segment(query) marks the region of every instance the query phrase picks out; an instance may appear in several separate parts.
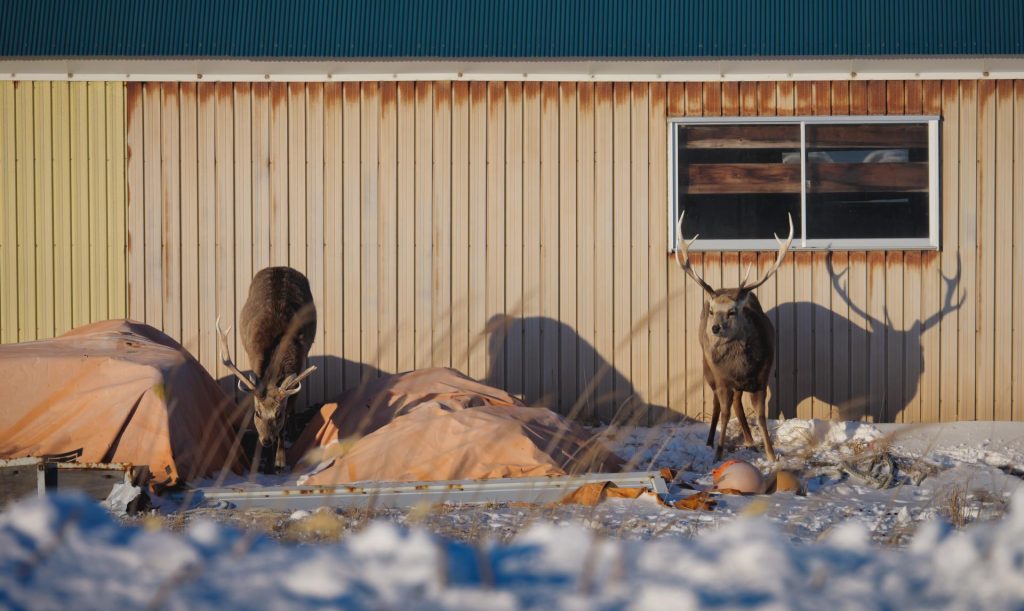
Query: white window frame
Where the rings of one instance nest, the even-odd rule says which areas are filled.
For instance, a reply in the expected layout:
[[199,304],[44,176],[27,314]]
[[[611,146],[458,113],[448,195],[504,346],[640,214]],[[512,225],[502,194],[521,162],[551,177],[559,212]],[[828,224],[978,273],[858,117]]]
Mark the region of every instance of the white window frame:
[[[674,117],[669,119],[668,158],[671,166],[668,173],[669,211],[669,243],[673,253],[677,248],[675,226],[679,213],[678,175],[679,171],[678,140],[681,128],[689,125],[788,124],[799,126],[801,137],[801,187],[800,200],[802,227],[798,233],[803,239],[793,242],[791,250],[827,250],[838,251],[861,250],[938,250],[940,246],[940,202],[939,183],[940,162],[939,115],[846,115],[842,116],[729,117]],[[806,126],[810,124],[845,124],[849,123],[866,124],[899,123],[928,124],[929,172],[929,236],[925,238],[806,239],[807,197],[806,162]],[[764,251],[777,249],[776,241],[770,239],[699,239],[689,248],[693,251]]]

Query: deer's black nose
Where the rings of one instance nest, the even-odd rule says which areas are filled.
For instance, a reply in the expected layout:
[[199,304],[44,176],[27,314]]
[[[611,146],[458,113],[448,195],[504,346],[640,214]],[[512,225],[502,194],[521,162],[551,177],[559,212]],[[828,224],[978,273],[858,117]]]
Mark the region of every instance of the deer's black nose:
[[268,439],[261,440],[261,444],[265,447],[269,447],[273,444],[273,440],[268,438]]
[[712,327],[712,332],[716,334],[720,333],[721,327],[721,326],[715,323]]

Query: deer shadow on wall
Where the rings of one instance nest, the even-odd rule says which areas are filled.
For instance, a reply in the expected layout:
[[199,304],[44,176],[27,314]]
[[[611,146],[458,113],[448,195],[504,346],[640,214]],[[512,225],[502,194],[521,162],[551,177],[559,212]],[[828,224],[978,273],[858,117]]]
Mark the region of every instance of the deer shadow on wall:
[[[585,424],[612,423],[621,424],[630,423],[643,425],[665,421],[679,420],[682,416],[663,406],[653,405],[640,395],[627,375],[603,358],[597,349],[566,323],[547,317],[514,317],[498,313],[487,322],[487,336],[489,363],[485,383],[500,388],[523,399],[528,405],[544,406]],[[538,353],[540,362],[531,357],[530,353]]]
[[[823,331],[830,334],[832,359],[847,359],[849,390],[835,388],[833,361],[824,364],[829,370],[826,388],[816,388],[814,372],[797,368],[797,348],[787,355],[776,342],[777,355],[769,414],[796,417],[796,407],[810,398],[835,406],[841,420],[858,420],[866,414],[885,422],[895,422],[917,393],[927,367],[937,367],[938,363],[926,361],[923,336],[946,316],[959,310],[967,299],[963,292],[954,303],[961,276],[961,264],[958,256],[956,274],[950,278],[940,275],[944,285],[942,303],[938,310],[924,319],[919,318],[903,329],[896,328],[885,305],[881,320],[852,299],[849,292],[848,269],[836,274],[829,256],[826,264],[833,292],[849,307],[849,311],[863,320],[862,324],[819,304],[808,302],[782,303],[766,313],[780,327],[779,321],[787,320],[798,338],[803,333],[810,333],[813,324],[815,333]],[[899,346],[903,355],[899,366],[904,373],[898,377],[893,371],[895,365],[888,362],[889,346]],[[779,373],[780,360],[789,359],[792,364],[787,370],[794,372],[784,380]],[[846,354],[839,354],[835,348],[836,337],[846,338]],[[822,366],[812,354],[802,360],[814,367]],[[902,390],[898,392],[886,385],[902,384]],[[822,331],[817,328],[819,321],[829,321]],[[919,363],[917,370],[905,366],[909,363]]]

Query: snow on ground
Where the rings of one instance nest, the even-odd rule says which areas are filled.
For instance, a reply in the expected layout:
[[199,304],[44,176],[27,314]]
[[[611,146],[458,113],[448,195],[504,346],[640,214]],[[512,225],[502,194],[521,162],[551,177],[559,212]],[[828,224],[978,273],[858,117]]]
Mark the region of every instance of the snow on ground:
[[0,607],[22,609],[60,609],[72,604],[83,609],[136,608],[200,609],[215,608],[490,608],[786,608],[790,609],[941,608],[1012,609],[1024,605],[1024,495],[1016,494],[1011,512],[996,525],[955,531],[939,522],[929,522],[906,549],[874,545],[866,529],[854,522],[835,529],[823,540],[807,544],[793,543],[763,518],[742,518],[694,539],[671,537],[644,542],[601,538],[581,524],[536,524],[507,544],[470,545],[438,538],[421,529],[405,530],[384,520],[333,545],[289,545],[234,530],[211,521],[196,521],[180,534],[121,525],[95,503],[76,496],[23,501],[0,515]]
[[[1024,426],[1012,423],[962,423],[922,426],[791,420],[771,424],[783,467],[800,471],[808,485],[808,495],[717,496],[718,506],[706,513],[667,509],[646,501],[612,501],[595,508],[571,506],[527,508],[504,505],[449,507],[437,511],[283,512],[194,509],[169,516],[118,521],[97,504],[73,496],[27,500],[0,513],[0,608],[114,607],[208,608],[225,606],[263,608],[440,608],[698,608],[1023,608],[1024,599]],[[669,467],[681,470],[681,480],[700,488],[709,485],[714,452],[705,445],[707,425],[692,422],[601,432],[635,470]],[[727,456],[751,461],[766,472],[772,468],[755,449],[738,448]]]

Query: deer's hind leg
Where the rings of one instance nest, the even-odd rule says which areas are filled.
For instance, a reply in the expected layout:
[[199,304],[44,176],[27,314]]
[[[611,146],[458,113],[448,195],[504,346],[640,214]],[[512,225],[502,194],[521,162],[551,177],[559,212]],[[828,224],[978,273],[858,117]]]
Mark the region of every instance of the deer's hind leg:
[[745,445],[749,447],[753,446],[754,442],[749,424],[746,417],[742,402],[743,391],[736,391],[734,394],[733,407],[740,425],[744,440]]

